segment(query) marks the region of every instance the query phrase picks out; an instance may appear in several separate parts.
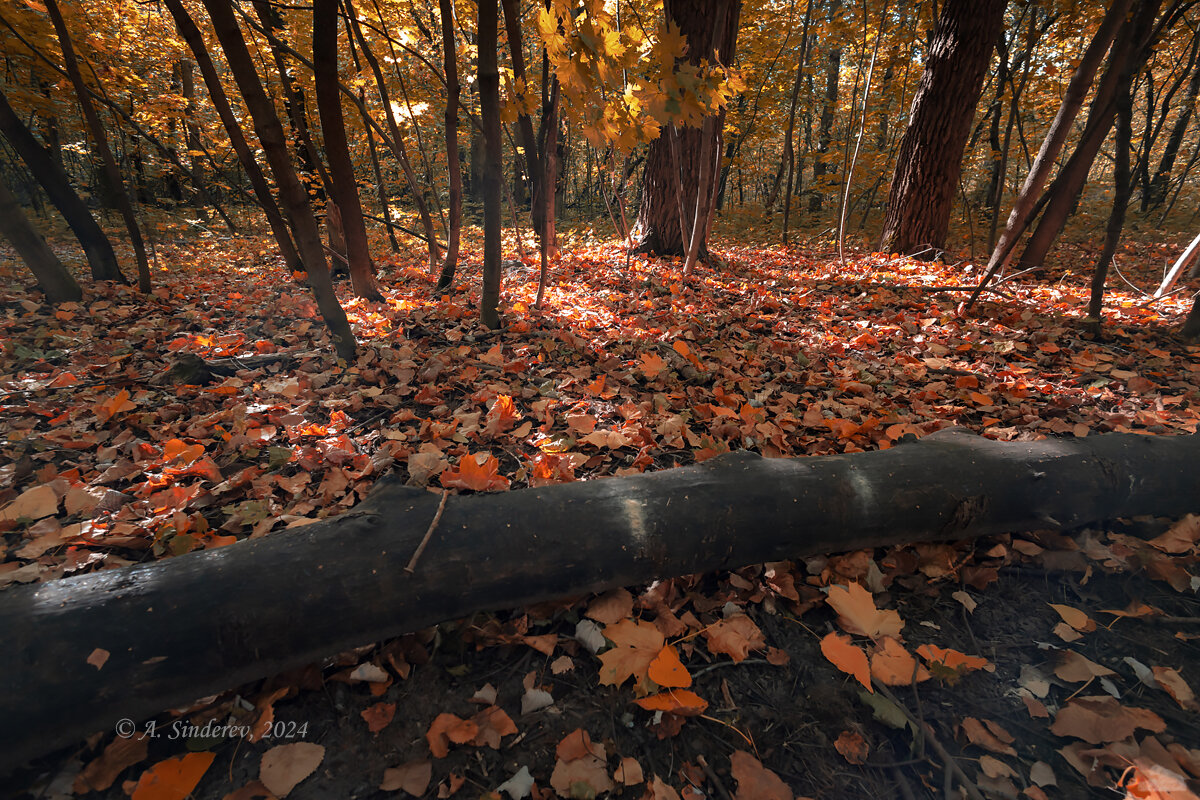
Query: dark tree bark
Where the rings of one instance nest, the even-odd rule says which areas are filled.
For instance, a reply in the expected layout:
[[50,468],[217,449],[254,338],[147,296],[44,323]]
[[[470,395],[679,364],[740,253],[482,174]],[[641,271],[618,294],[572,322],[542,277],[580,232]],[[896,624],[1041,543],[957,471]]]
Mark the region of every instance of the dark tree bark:
[[490,329],[500,328],[498,311],[501,282],[501,214],[502,152],[499,92],[500,82],[497,57],[498,31],[497,0],[479,0],[477,23],[478,49],[477,82],[479,89],[484,145],[482,182],[484,207],[483,218],[484,227],[483,282],[480,307],[480,319]]
[[458,75],[454,27],[455,21],[453,0],[439,0],[441,23],[444,75],[446,82],[446,105],[444,117],[444,130],[448,172],[449,196],[447,247],[441,273],[436,287],[439,292],[450,287],[453,282],[458,260],[462,220],[462,203],[463,185],[458,140],[458,109],[461,93]]
[[129,196],[125,190],[122,177],[114,155],[108,143],[106,132],[92,103],[75,55],[70,36],[56,0],[46,0],[45,4],[60,43],[65,69],[74,89],[97,152],[102,162],[105,174],[129,235],[137,266],[139,290],[147,294],[151,288],[150,270],[144,241]]
[[1051,247],[1064,227],[1086,182],[1093,162],[1114,123],[1118,87],[1123,70],[1128,69],[1135,74],[1150,53],[1147,37],[1160,7],[1160,0],[1138,0],[1132,18],[1119,31],[1110,54],[1108,67],[1097,88],[1080,142],[1047,191],[1046,207],[1018,262],[1019,269],[1027,269],[1042,266]]
[[1195,104],[1200,91],[1200,65],[1195,57],[1200,45],[1200,31],[1194,35],[1191,77],[1179,107],[1178,115],[1166,142],[1158,166],[1143,195],[1142,206],[1143,211],[1160,206],[1165,201],[1170,177],[1187,131],[1193,117]]
[[1200,341],[1200,296],[1194,302],[1187,318],[1181,330],[1180,335],[1188,341]]
[[[643,192],[638,221],[643,231],[638,250],[663,255],[684,255],[687,249],[680,209],[689,215],[697,206],[704,133],[700,128],[686,128],[679,132],[679,171],[674,168],[672,154],[673,126],[667,125],[650,145],[643,177]],[[696,66],[707,57],[711,64],[714,49],[720,64],[729,65],[733,59],[741,0],[667,0],[665,8],[668,19],[679,27],[688,42],[688,62]],[[701,258],[706,254],[707,242],[701,239]],[[716,42],[714,35],[719,28],[722,34]],[[683,197],[679,197],[677,186],[681,186]],[[692,225],[689,219],[686,226],[690,233]],[[712,135],[720,132],[713,126]]]
[[945,0],[931,44],[928,57],[912,106],[909,123],[902,140],[889,195],[881,248],[886,252],[910,253],[929,248],[942,251],[948,230],[953,199],[958,190],[963,152],[989,60],[1003,22],[1006,0]]
[[1107,223],[1103,248],[1095,266],[1091,282],[1089,308],[1087,321],[1099,329],[1101,322],[1105,281],[1121,236],[1131,193],[1131,182],[1130,155],[1132,132],[1132,98],[1131,94],[1132,74],[1127,70],[1123,75],[1117,91],[1115,159],[1113,176],[1114,184],[1112,210]]
[[964,305],[964,310],[969,309],[994,275],[1006,266],[1017,243],[1034,216],[1034,209],[1090,87],[1109,47],[1126,20],[1126,16],[1134,0],[1117,0],[1110,6],[1072,75],[1061,103],[1010,213],[1004,229],[990,256],[987,270],[979,286]]
[[316,99],[331,180],[330,193],[338,209],[342,231],[346,243],[349,273],[353,290],[358,297],[380,302],[383,298],[376,283],[354,169],[349,150],[339,88],[337,45],[339,0],[313,0],[313,56]]
[[7,238],[36,279],[48,302],[54,304],[79,300],[83,297],[80,287],[45,241],[29,221],[20,204],[0,175],[0,234]]
[[[1,593],[0,706],[0,775],[33,757],[129,718],[134,720],[371,642],[484,610],[514,607],[675,576],[857,549],[1044,529],[1067,529],[1135,515],[1178,516],[1200,510],[1200,435],[1177,437],[1119,434],[1003,444],[952,428],[913,443],[875,452],[795,459],[765,459],[750,453],[728,454],[692,467],[512,492],[447,497],[427,548],[411,571],[405,569],[439,509],[439,496],[384,479],[366,502],[340,517],[262,538],[146,564],[8,589]],[[111,654],[101,670],[87,662],[96,647]]]
[[86,204],[74,190],[60,160],[56,159],[42,146],[14,112],[2,90],[0,90],[0,130],[63,217],[82,247],[90,268],[92,278],[96,280],[111,280],[124,284],[128,282],[121,272],[111,243],[92,215]]
[[283,205],[295,234],[297,247],[318,307],[331,333],[336,351],[341,358],[352,362],[356,352],[356,343],[346,315],[335,294],[317,223],[310,206],[307,190],[301,182],[290,159],[283,127],[260,81],[229,0],[203,0],[212,21],[214,31],[226,55],[227,62],[252,117],[256,133],[275,178]]
[[293,273],[305,271],[289,229],[278,207],[265,177],[246,140],[240,124],[234,115],[215,66],[200,31],[180,0],[165,0],[165,4],[172,15],[181,38],[188,44],[205,83],[210,99],[222,122],[234,151],[245,173],[260,207],[266,217],[288,271]]

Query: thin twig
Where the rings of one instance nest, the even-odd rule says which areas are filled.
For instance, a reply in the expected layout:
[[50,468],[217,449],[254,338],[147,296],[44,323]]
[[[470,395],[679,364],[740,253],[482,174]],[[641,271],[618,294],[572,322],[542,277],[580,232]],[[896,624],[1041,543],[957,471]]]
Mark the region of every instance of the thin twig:
[[935,736],[931,725],[917,719],[895,696],[887,687],[877,680],[873,680],[874,687],[897,707],[917,730],[923,729],[924,737],[944,763],[948,776],[951,772],[971,800],[983,800],[983,796],[978,789],[962,770],[954,759]]
[[407,566],[404,568],[407,573],[414,574],[416,564],[427,546],[442,516],[448,497],[448,490],[443,489],[441,498],[436,512],[422,540],[415,551]]

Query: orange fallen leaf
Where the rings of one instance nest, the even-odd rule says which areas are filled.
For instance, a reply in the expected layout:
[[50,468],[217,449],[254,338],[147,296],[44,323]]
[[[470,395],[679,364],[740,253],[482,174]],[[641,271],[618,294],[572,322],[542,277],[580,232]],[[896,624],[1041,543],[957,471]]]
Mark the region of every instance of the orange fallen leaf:
[[383,778],[379,787],[380,791],[403,791],[414,797],[420,797],[424,795],[432,778],[432,763],[427,760],[417,760],[395,767],[385,769]]
[[435,718],[425,735],[432,754],[435,758],[445,758],[449,753],[449,743],[464,744],[472,741],[479,733],[478,724],[471,720],[465,720],[451,713],[443,712]]
[[835,748],[849,763],[859,765],[866,763],[869,750],[868,744],[860,733],[847,730],[842,732],[834,743]]
[[904,623],[896,610],[881,610],[876,607],[872,594],[859,583],[851,583],[845,586],[833,585],[828,587],[827,603],[838,613],[838,624],[849,633],[865,636],[872,639],[888,636],[898,639]]
[[648,668],[648,677],[661,687],[680,688],[691,686],[692,682],[692,677],[682,663],[675,648],[668,643],[651,662]]
[[318,744],[307,742],[294,742],[273,747],[264,754],[260,764],[259,779],[278,798],[286,797],[294,787],[306,779],[315,771],[324,758],[325,748]]
[[746,614],[734,614],[705,628],[703,632],[710,652],[728,654],[734,662],[741,662],[747,658],[750,651],[766,648],[765,638],[756,624]]
[[371,733],[376,734],[392,722],[396,709],[395,703],[378,702],[364,709],[360,714],[366,722]]
[[503,490],[509,488],[509,479],[498,474],[499,463],[495,456],[485,453],[464,455],[459,460],[457,469],[447,469],[439,476],[443,487],[465,489],[479,492]]
[[774,772],[764,767],[760,761],[748,752],[738,750],[730,755],[730,773],[739,786],[733,800],[794,800],[794,794],[784,781]]
[[870,675],[870,667],[867,656],[862,649],[853,644],[851,638],[847,635],[832,631],[821,640],[821,650],[823,655],[840,670],[854,677],[870,692],[874,693]]
[[132,793],[132,800],[182,800],[191,794],[215,758],[215,752],[197,752],[167,759],[154,765],[141,775]]
[[697,715],[707,709],[708,703],[690,690],[684,689],[670,689],[663,692],[643,698],[639,698],[634,701],[644,709],[654,711],[663,711],[686,716]]

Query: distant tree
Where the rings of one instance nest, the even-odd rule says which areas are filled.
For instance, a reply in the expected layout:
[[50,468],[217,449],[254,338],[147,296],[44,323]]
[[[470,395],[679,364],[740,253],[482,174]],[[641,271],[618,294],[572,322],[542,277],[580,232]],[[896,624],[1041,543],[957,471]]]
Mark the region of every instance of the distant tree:
[[453,0],[439,0],[442,41],[444,75],[446,82],[446,103],[444,119],[444,131],[449,183],[447,247],[437,286],[438,291],[446,289],[452,284],[457,265],[461,230],[463,182],[458,147],[458,109],[461,91],[458,76],[454,28],[455,21]]
[[946,0],[941,11],[901,144],[889,195],[882,239],[883,251],[909,253],[930,248],[940,251],[944,247],[954,196],[958,189],[963,153],[993,48],[1001,30],[1007,0]]
[[13,110],[2,90],[0,90],[0,130],[62,215],[82,247],[94,279],[127,283],[125,276],[121,273],[113,248],[106,234],[96,221],[87,205],[74,190],[60,161],[55,159],[37,140]]
[[80,287],[42,237],[32,226],[17,199],[7,185],[0,178],[0,234],[8,239],[37,280],[48,301],[55,304],[70,301],[78,301],[82,296]]

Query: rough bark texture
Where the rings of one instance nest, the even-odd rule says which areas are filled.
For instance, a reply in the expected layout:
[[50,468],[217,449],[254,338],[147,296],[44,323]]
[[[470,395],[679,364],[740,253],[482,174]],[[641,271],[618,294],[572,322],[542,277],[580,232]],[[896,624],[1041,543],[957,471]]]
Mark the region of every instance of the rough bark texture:
[[86,204],[73,189],[60,161],[54,158],[37,140],[11,108],[4,93],[0,90],[0,130],[62,215],[81,245],[89,265],[94,280],[111,280],[123,283],[128,282],[120,270],[111,243],[92,215]]
[[313,57],[316,98],[327,160],[331,177],[330,193],[338,209],[342,232],[345,239],[349,273],[355,295],[375,302],[383,299],[375,280],[361,205],[347,138],[339,88],[337,45],[339,0],[315,0],[313,7]]
[[1006,0],[947,0],[942,8],[925,68],[912,104],[909,122],[901,143],[888,201],[881,247],[884,252],[911,253],[930,248],[941,251],[944,247],[954,197],[958,189],[962,157],[986,70],[1002,26]]
[[[650,145],[643,178],[643,194],[638,221],[642,229],[642,239],[638,250],[663,255],[685,255],[687,245],[681,232],[680,207],[676,186],[681,183],[683,190],[683,206],[690,214],[696,207],[696,194],[701,170],[702,130],[689,126],[679,131],[680,173],[677,180],[673,167],[670,141],[672,137],[671,126],[664,126],[659,136]],[[668,0],[665,4],[667,17],[678,26],[688,42],[688,61],[697,65],[716,48],[721,64],[732,63],[742,0]],[[721,32],[720,41],[712,41],[718,28]],[[706,252],[706,242],[701,241],[701,254]]]
[[458,140],[458,109],[461,91],[458,76],[454,27],[454,9],[453,0],[439,0],[443,54],[443,64],[446,83],[446,105],[444,119],[444,131],[447,156],[449,202],[447,232],[447,247],[436,289],[444,290],[452,284],[457,265],[462,221],[462,203],[463,185]]
[[[1003,444],[954,429],[884,451],[797,459],[765,459],[750,453],[731,454],[682,469],[505,493],[449,497],[430,541],[412,574],[404,570],[438,510],[439,496],[384,480],[367,501],[339,517],[284,533],[161,561],[0,592],[0,629],[6,632],[0,663],[0,775],[29,758],[111,726],[120,717],[140,720],[159,711],[369,642],[485,609],[506,608],[673,576],[859,548],[1087,524],[1141,514],[1177,516],[1200,510],[1200,435],[1172,437],[1121,434]],[[111,654],[100,671],[86,662],[96,647]]]
[[500,325],[498,311],[501,282],[501,211],[502,153],[499,89],[500,85],[497,57],[498,23],[497,0],[478,0],[478,62],[477,75],[484,143],[483,168],[483,200],[484,254],[482,270],[483,282],[480,305],[480,319],[488,328],[497,329]]
[[63,302],[80,300],[82,296],[80,288],[68,271],[29,221],[18,201],[0,175],[0,234],[8,239],[37,280],[48,301],[55,304]]

